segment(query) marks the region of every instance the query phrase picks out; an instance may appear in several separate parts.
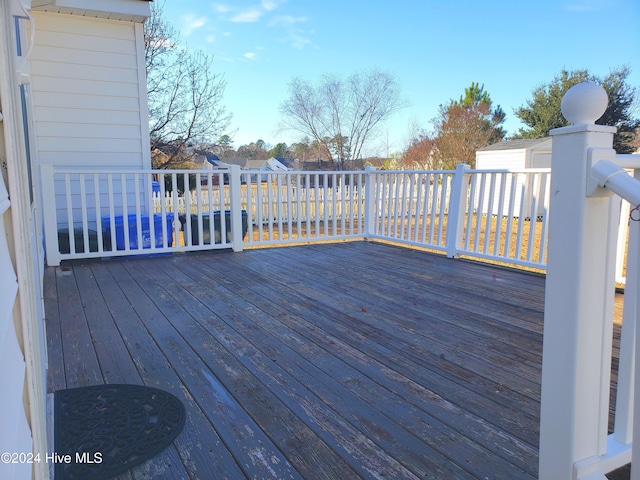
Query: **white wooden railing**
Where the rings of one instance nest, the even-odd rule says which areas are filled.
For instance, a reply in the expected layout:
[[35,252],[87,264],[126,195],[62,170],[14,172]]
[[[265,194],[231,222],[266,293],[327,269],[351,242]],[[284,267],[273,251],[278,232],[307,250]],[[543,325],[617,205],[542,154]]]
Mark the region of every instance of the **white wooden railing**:
[[[640,452],[632,449],[633,444],[640,441],[639,378],[640,356],[636,355],[639,287],[638,280],[640,235],[640,155],[617,155],[611,145],[616,128],[596,125],[594,121],[604,113],[608,101],[604,89],[596,84],[584,83],[571,88],[562,100],[562,113],[574,125],[553,130],[552,165],[548,260],[545,294],[544,336],[541,405],[539,478],[543,480],[605,480],[605,474],[632,461],[631,479],[639,479]],[[631,219],[628,240],[627,281],[625,289],[614,432],[608,431],[610,393],[615,273],[620,197],[631,204]]]
[[372,216],[379,221],[372,222],[370,237],[391,240],[441,251],[452,257],[465,255],[544,269],[546,260],[546,239],[550,176],[550,169],[502,170],[473,170],[465,165],[459,165],[456,171],[394,171],[372,172],[371,184],[375,201]]
[[[218,212],[224,212],[230,200],[239,204],[240,169],[227,171],[172,171],[94,170],[62,169],[43,164],[41,169],[47,265],[55,265],[65,259],[100,257],[222,248],[241,250],[242,224],[241,209],[236,209],[227,221],[222,221]],[[188,206],[183,202],[167,202],[166,198],[179,199],[185,185],[197,192],[198,203]],[[238,188],[227,188],[223,185],[228,177],[235,178]],[[224,190],[224,195],[213,195],[217,190]],[[156,180],[160,191],[153,191]],[[218,242],[209,240],[215,237],[217,230]],[[231,240],[236,230],[235,241]]]
[[[45,165],[42,169],[46,243],[48,264],[53,265],[65,259],[227,248],[238,251],[245,247],[302,242],[359,238],[378,239],[424,247],[443,252],[450,256],[473,256],[544,269],[545,265],[550,170],[473,170],[462,164],[454,171],[377,171],[373,169],[351,172],[242,172],[238,169],[214,171],[120,171],[63,169]],[[231,234],[238,227],[238,235]]]
[[254,234],[247,237],[245,245],[253,246],[357,238],[362,238],[366,235],[364,229],[366,173],[362,171],[342,172],[263,172],[259,175],[245,174],[247,196],[243,202],[243,208],[250,213],[250,224]]

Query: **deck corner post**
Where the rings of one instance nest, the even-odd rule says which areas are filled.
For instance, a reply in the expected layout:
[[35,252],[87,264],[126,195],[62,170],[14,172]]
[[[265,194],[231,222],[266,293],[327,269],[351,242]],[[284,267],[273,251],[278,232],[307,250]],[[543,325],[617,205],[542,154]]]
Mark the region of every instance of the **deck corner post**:
[[471,167],[467,164],[458,164],[455,171],[451,188],[449,211],[447,226],[446,241],[446,254],[448,258],[454,258],[462,243],[462,240],[470,179],[469,171]]
[[46,262],[48,266],[60,266],[60,256],[57,229],[54,178],[54,169],[52,164],[44,164],[40,166],[42,195],[45,251]]
[[[239,165],[231,165],[229,179],[230,188],[231,234],[231,247],[234,252],[239,252],[243,250],[242,219],[241,186],[241,170]],[[223,221],[221,214],[221,221]]]
[[[606,453],[608,409],[608,388],[610,371],[611,351],[607,346],[612,320],[607,311],[614,294],[614,268],[608,264],[610,242],[609,225],[609,206],[611,198],[604,195],[587,196],[587,186],[590,176],[588,153],[591,148],[611,148],[615,128],[594,124],[606,109],[599,91],[593,97],[594,84],[580,84],[568,91],[563,100],[562,112],[573,125],[552,130],[552,165],[549,228],[549,244],[545,296],[540,427],[539,474],[540,480],[568,480],[582,477],[579,473],[581,462],[586,459],[597,458]],[[602,393],[606,382],[606,396]]]
[[375,183],[376,168],[372,166],[367,166],[365,169],[365,191],[364,214],[364,239],[367,241],[371,239],[375,232],[375,207],[376,203],[375,194]]

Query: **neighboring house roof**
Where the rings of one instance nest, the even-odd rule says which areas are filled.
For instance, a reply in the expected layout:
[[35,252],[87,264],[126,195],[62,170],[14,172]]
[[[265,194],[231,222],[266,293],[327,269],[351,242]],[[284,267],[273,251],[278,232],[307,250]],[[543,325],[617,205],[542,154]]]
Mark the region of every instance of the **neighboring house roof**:
[[[246,170],[278,170],[282,171],[287,170],[291,170],[292,167],[281,161],[285,159],[273,157],[267,160],[261,159],[251,159],[243,157],[230,157],[220,158],[214,155],[210,155],[211,158],[206,159],[213,165],[219,167],[224,167],[228,165],[237,165]],[[292,159],[290,163],[294,163]]]
[[216,160],[214,160],[216,166],[237,165],[242,168],[246,168],[248,160],[247,158],[235,157],[226,157],[224,158],[219,158]]
[[296,160],[294,158],[280,157],[271,157],[273,158],[282,164],[286,167],[293,168]]
[[267,160],[259,160],[240,157],[226,157],[224,158],[219,158],[216,162],[217,166],[233,165],[237,165],[244,169],[261,169]]
[[288,171],[293,169],[281,161],[285,159],[280,159],[276,157],[272,157],[264,163],[263,169],[275,171]]
[[262,169],[264,165],[267,161],[263,159],[261,160],[247,159],[246,169]]
[[210,152],[204,151],[196,151],[195,154],[195,159],[196,163],[201,164],[203,168],[211,168],[211,166],[218,166],[219,158],[217,155]]
[[500,142],[477,150],[478,151],[512,150],[518,149],[537,148],[551,148],[551,144],[552,142],[551,137],[543,137],[545,138],[533,139],[519,139]]
[[206,153],[205,156],[206,160],[209,164],[213,166],[217,166],[217,162],[220,160],[218,156],[214,154],[208,153]]

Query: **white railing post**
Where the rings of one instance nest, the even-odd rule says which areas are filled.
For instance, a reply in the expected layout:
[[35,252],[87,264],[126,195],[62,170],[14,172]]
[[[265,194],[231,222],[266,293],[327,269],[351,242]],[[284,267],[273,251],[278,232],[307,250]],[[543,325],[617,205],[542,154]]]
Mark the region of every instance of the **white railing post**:
[[[234,252],[242,251],[243,247],[242,222],[241,183],[241,168],[237,165],[231,165],[229,177],[230,195],[231,235],[231,247]],[[221,209],[220,220],[221,224],[226,221],[226,213],[223,208]]]
[[591,148],[611,148],[615,128],[595,125],[595,121],[605,112],[607,99],[602,87],[588,83],[575,86],[563,97],[562,113],[574,125],[550,131],[553,138],[548,260],[545,295],[544,334],[541,401],[539,474],[540,480],[567,480],[585,477],[588,471],[592,478],[606,478],[598,473],[598,456],[605,454],[607,432],[608,402],[602,392],[603,383],[609,382],[611,351],[607,351],[607,336],[611,337],[611,317],[607,311],[613,299],[614,291],[613,268],[607,264],[609,243],[609,198],[599,188],[591,197],[587,196],[589,170],[588,153]]
[[369,240],[375,233],[376,217],[376,197],[377,195],[375,185],[375,181],[376,171],[375,167],[369,166],[365,168],[365,191],[364,214],[364,236],[365,240]]
[[463,235],[468,193],[469,188],[470,176],[468,173],[470,166],[466,164],[457,164],[451,189],[449,211],[447,224],[446,243],[446,252],[448,258],[454,258],[462,244],[462,239]]
[[[55,195],[54,180],[54,170],[53,165],[41,165],[40,169],[41,173],[41,182],[43,205],[43,212],[46,262],[48,266],[56,266],[60,265],[60,256],[57,229],[57,221]],[[69,231],[69,235],[73,235],[73,231]]]

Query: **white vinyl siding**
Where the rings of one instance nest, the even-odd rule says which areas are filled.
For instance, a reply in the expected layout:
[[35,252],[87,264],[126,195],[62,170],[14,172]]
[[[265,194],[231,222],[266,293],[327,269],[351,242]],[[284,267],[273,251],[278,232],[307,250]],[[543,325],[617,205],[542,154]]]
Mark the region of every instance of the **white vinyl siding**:
[[[14,308],[18,287],[16,276],[10,254],[5,226],[11,226],[11,220],[8,197],[2,177],[0,177],[0,377],[3,387],[0,391],[0,426],[0,452],[32,452],[31,430],[27,422],[23,395],[25,383],[25,363],[17,336],[16,325],[20,323],[20,316],[14,317]],[[0,477],[5,478],[26,479],[31,477],[31,467],[26,463],[4,463],[0,465]]]
[[31,57],[32,89],[36,123],[38,163],[66,167],[102,167],[149,168],[149,152],[147,114],[140,97],[147,88],[140,83],[144,80],[144,64],[140,60],[141,36],[135,23],[65,15],[34,12],[37,29],[35,44]]
[[527,168],[526,159],[527,149],[515,149],[509,150],[480,151],[476,153],[476,169],[518,169]]

